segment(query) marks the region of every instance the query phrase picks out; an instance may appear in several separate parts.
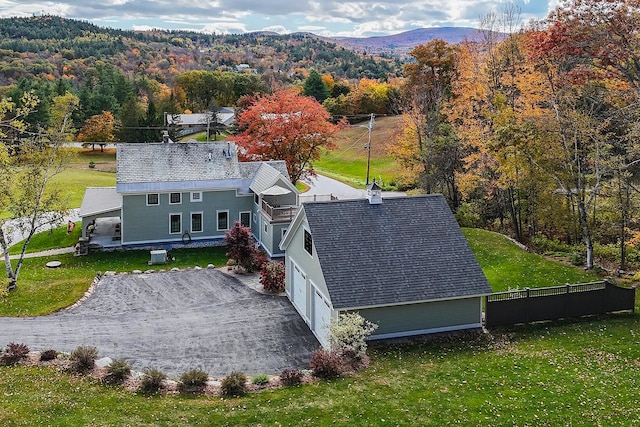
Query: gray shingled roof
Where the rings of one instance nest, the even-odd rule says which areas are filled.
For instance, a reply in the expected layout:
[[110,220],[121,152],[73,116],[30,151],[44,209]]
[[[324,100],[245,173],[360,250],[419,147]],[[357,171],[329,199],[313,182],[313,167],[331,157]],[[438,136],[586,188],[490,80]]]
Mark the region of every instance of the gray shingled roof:
[[[285,161],[251,162],[238,162],[235,144],[223,142],[193,143],[117,144],[117,167],[116,188],[119,193],[134,192],[169,191],[193,191],[214,188],[237,189],[241,192],[249,192],[249,189],[260,170],[265,169],[274,174],[282,173],[289,180]],[[227,157],[225,150],[231,148],[231,158]],[[267,164],[269,168],[260,168]]]
[[116,192],[116,187],[87,187],[85,193],[79,212],[81,217],[103,213],[116,210],[122,208],[122,196]]
[[413,197],[385,199],[382,204],[372,205],[365,199],[305,203],[303,207],[332,303],[335,309],[345,309],[482,295],[492,292],[485,277],[445,200],[440,194]]
[[[207,143],[175,143],[117,144],[117,184],[188,181],[233,180],[242,178],[238,163],[234,144],[228,145],[226,142],[211,142]],[[228,159],[223,151],[229,146],[231,147],[232,155]]]
[[[259,194],[268,188],[274,185],[274,184],[281,176],[282,172],[271,165],[264,162],[259,168],[256,173],[251,183],[250,188],[254,193]],[[288,177],[288,174],[284,175]],[[286,165],[285,168],[286,171]]]

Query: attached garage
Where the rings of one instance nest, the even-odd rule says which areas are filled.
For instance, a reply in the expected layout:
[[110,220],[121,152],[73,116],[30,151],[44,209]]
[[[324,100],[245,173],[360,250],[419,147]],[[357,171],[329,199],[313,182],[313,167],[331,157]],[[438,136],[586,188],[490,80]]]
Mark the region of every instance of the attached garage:
[[462,299],[439,301],[372,308],[366,308],[354,310],[359,312],[363,317],[379,326],[370,339],[382,339],[464,329],[482,327],[478,315],[481,311],[481,301],[477,298],[466,298]]
[[287,294],[323,345],[328,346],[328,327],[330,320],[343,312],[356,311],[379,326],[372,340],[482,327],[482,300],[491,290],[483,273],[443,196],[435,195],[381,199],[378,186],[370,187],[368,199],[303,203],[280,246],[285,252],[287,271]]

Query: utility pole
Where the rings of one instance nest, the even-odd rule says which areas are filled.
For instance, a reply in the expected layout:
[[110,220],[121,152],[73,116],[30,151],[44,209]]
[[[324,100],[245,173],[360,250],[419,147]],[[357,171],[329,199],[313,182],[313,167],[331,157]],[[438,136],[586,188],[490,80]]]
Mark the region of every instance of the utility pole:
[[369,185],[370,167],[371,147],[371,143],[372,131],[374,123],[374,113],[371,113],[370,122],[369,120],[368,129],[368,142],[367,146],[368,150],[367,162],[366,179],[366,183],[367,187]]

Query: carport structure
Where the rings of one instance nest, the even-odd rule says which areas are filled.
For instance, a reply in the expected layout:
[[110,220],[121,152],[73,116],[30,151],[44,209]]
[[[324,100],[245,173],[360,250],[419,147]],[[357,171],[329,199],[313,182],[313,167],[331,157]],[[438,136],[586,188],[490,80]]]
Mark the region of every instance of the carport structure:
[[33,318],[0,318],[0,343],[18,342],[27,344],[33,350],[55,349],[59,351],[70,351],[81,345],[97,347],[100,356],[126,360],[134,370],[141,371],[147,368],[157,368],[173,377],[192,369],[202,369],[213,377],[225,376],[235,369],[251,376],[259,373],[278,374],[284,369],[307,367],[311,353],[320,346],[317,340],[286,297],[260,294],[244,285],[234,278],[214,269],[120,275],[104,277],[97,285],[94,293],[81,305],[52,315]]
[[89,242],[102,248],[111,248],[121,246],[120,232],[122,213],[122,196],[116,192],[115,187],[87,187],[79,213],[82,223],[82,238],[89,238]]

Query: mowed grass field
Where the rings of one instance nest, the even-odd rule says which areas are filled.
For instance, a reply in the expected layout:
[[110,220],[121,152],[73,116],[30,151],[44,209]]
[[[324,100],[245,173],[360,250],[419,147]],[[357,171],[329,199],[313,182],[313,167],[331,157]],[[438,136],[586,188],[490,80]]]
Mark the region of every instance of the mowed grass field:
[[[491,330],[489,334],[467,333],[371,344],[371,364],[368,369],[341,379],[255,393],[239,398],[225,399],[215,396],[185,397],[174,395],[147,397],[115,387],[104,386],[92,379],[71,375],[53,368],[28,366],[0,367],[0,426],[47,425],[140,426],[226,425],[257,426],[271,425],[412,426],[472,425],[477,426],[594,426],[627,426],[640,424],[640,408],[637,404],[637,389],[640,384],[639,316],[627,313],[614,315]],[[61,269],[49,270],[43,266],[50,258],[27,259],[17,294],[4,303],[0,315],[29,315],[46,313],[71,303],[83,293],[96,271],[140,269],[148,259],[148,251],[95,254],[87,257],[61,256]],[[465,233],[494,291],[525,286],[533,287],[548,286],[568,281],[590,281],[596,278],[580,269],[559,264],[526,252],[504,237],[483,230],[465,229]],[[225,260],[223,248],[175,252],[176,266],[189,266],[213,262],[220,266]]]
[[0,367],[0,387],[2,391],[0,422],[3,426],[124,426],[379,426],[632,426],[640,424],[640,407],[637,403],[637,390],[640,385],[640,350],[637,344],[638,319],[633,315],[617,316],[496,331],[484,336],[465,335],[428,341],[410,341],[394,344],[375,344],[370,348],[371,364],[368,369],[347,378],[255,393],[242,398],[161,396],[149,397],[102,385],[93,380],[68,374],[46,367]]
[[[358,188],[365,188],[368,151],[367,147],[369,134],[368,127],[368,120],[359,124],[354,125],[342,131],[337,139],[335,149],[323,151],[321,159],[313,164],[318,173],[328,176]],[[381,181],[384,188],[389,190],[394,189],[398,165],[389,154],[389,145],[395,138],[400,129],[400,117],[396,116],[376,118],[371,135],[371,146],[370,181],[374,179]]]

